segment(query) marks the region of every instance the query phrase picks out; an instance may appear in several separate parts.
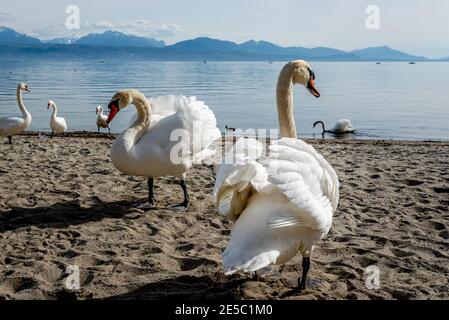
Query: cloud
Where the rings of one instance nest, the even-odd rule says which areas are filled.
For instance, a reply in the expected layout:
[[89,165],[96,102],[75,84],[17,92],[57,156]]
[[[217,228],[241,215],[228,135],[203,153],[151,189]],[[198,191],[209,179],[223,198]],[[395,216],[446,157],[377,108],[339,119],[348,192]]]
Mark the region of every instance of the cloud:
[[14,20],[14,15],[12,13],[8,12],[7,12],[0,10],[0,22],[5,21],[9,21]]
[[99,21],[94,21],[92,22],[88,21],[82,24],[81,28],[87,30],[104,30],[114,28],[114,25],[107,21],[101,20]]
[[181,32],[182,30],[178,25],[174,24],[165,24],[161,26],[156,28],[154,31],[154,36],[159,37],[167,38],[169,37],[173,37],[177,34]]
[[201,32],[203,33],[199,33],[198,36],[213,37],[221,37],[222,35],[222,33],[218,32]]
[[100,33],[109,30],[113,30],[123,32],[129,34],[147,37],[166,38],[173,37],[182,31],[181,27],[175,24],[153,25],[149,20],[143,19],[138,20],[119,22],[115,23],[103,20],[93,21],[88,21],[81,23],[81,28],[78,30],[66,30],[64,23],[60,23],[41,28],[37,28],[32,30],[33,35],[45,38],[58,37],[64,37],[76,35],[85,35],[91,33]]
[[167,38],[172,37],[181,32],[182,30],[178,25],[174,24],[166,24],[158,26],[152,24],[149,20],[143,19],[138,20],[114,23],[107,21],[101,21],[87,22],[82,25],[82,32],[85,33],[98,32],[102,32],[110,29],[134,35],[149,37]]

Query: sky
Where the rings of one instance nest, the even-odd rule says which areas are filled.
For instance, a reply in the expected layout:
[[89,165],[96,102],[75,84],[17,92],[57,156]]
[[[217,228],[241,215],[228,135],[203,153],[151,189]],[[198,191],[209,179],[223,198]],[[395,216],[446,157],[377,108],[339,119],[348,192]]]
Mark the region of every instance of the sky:
[[[111,29],[138,35],[158,38],[170,43],[202,36],[234,41],[239,43],[251,39],[268,41],[284,46],[300,46],[311,47],[322,46],[350,50],[372,46],[388,45],[411,54],[422,55],[432,58],[449,56],[449,1],[445,0],[290,0],[97,0],[38,0],[1,0],[0,9],[0,24],[42,39],[79,35]],[[64,26],[67,16],[65,8],[70,5],[76,5],[80,11],[80,30],[69,30]],[[367,10],[370,5],[378,7],[378,14]],[[372,18],[378,20],[378,28],[373,28],[373,22]],[[371,28],[366,28],[367,18],[371,23]]]

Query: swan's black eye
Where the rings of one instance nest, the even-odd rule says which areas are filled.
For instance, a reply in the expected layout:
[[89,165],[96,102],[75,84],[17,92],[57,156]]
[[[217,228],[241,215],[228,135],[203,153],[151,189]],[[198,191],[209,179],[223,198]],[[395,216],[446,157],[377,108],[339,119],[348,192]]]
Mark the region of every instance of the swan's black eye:
[[109,109],[111,109],[112,106],[116,106],[118,109],[119,103],[119,99],[115,100],[114,100],[109,103],[108,108]]

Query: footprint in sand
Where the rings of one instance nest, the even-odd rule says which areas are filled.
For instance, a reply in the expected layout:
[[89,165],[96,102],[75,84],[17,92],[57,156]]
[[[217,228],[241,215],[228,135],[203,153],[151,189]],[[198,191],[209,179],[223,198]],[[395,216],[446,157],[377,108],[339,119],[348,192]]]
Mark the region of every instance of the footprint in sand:
[[415,186],[422,185],[424,182],[420,180],[410,179],[405,179],[403,182],[408,186]]
[[5,291],[9,293],[15,293],[13,294],[20,292],[24,290],[31,289],[35,288],[37,286],[37,282],[34,279],[26,277],[16,277],[18,278],[14,278],[6,279],[2,284],[3,291]]
[[86,148],[83,148],[79,150],[79,153],[82,155],[90,155],[91,153],[91,151],[90,150]]
[[441,231],[439,234],[440,237],[444,239],[449,239],[449,232],[446,228],[446,230]]
[[204,258],[182,258],[178,260],[179,262],[180,267],[181,271],[189,271],[197,268],[201,266],[204,267],[210,268],[211,267],[217,267],[217,263],[215,261]]
[[446,229],[446,226],[442,223],[434,221],[430,221],[429,223],[432,228],[438,231],[440,231]]
[[433,190],[437,193],[449,193],[449,187],[434,187]]

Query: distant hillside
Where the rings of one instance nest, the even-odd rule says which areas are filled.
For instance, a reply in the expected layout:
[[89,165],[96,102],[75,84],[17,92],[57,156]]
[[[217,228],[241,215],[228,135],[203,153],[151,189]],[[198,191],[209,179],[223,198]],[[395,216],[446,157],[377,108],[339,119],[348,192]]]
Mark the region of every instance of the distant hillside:
[[310,57],[322,57],[343,56],[350,55],[346,52],[341,50],[331,48],[321,47],[312,48],[296,47],[287,47],[285,48],[266,41],[257,41],[251,40],[238,45],[238,48],[246,51],[255,52],[260,52],[276,54],[285,55],[298,55]]
[[90,34],[79,39],[73,42],[74,44],[81,45],[104,46],[136,47],[148,47],[159,48],[165,46],[165,42],[152,38],[148,38],[131,35],[115,31],[109,30],[101,34]]
[[190,40],[182,41],[170,46],[167,46],[166,49],[168,51],[180,51],[192,53],[195,52],[202,53],[219,52],[223,52],[236,51],[237,45],[233,42],[214,39],[209,38],[205,37],[200,37]]
[[256,52],[255,51],[261,52],[262,51],[266,53],[275,53],[285,49],[281,47],[272,43],[265,41],[260,41],[250,40],[248,41],[243,43],[239,45],[238,44],[238,48],[246,51]]
[[392,49],[387,46],[382,46],[380,47],[372,47],[351,51],[351,53],[365,60],[393,60],[397,61],[399,60],[403,61],[420,60],[428,60],[424,57],[415,56],[407,54],[403,52]]
[[42,42],[40,40],[17,32],[15,30],[5,27],[0,27],[0,44],[3,45],[34,45],[39,44]]
[[[80,38],[59,38],[43,41],[17,32],[7,27],[0,27],[0,55],[33,55],[41,57],[71,57],[84,58],[99,57],[103,58],[124,56],[144,59],[163,60],[223,60],[246,61],[283,61],[295,59],[330,61],[427,61],[427,58],[408,54],[391,48],[387,46],[364,48],[348,52],[338,49],[323,47],[310,48],[298,47],[284,47],[265,41],[250,40],[240,44],[229,41],[203,37],[182,41],[175,44],[166,46],[164,41],[132,35],[110,30],[100,34],[90,34]],[[120,47],[120,50],[109,50],[111,46]],[[449,61],[449,57],[447,57],[439,61]]]
[[247,57],[252,57],[262,59],[282,60],[289,58],[300,57],[306,59],[331,59],[344,60],[357,59],[356,56],[340,50],[329,48],[324,48],[320,47],[311,49],[299,47],[291,47],[285,48],[266,41],[256,41],[252,40],[239,44],[228,41],[201,37],[195,39],[183,41],[164,48],[164,51],[171,52],[182,52],[186,54],[209,54],[214,53],[222,55],[228,55],[232,54],[236,55],[240,54],[242,58]]

